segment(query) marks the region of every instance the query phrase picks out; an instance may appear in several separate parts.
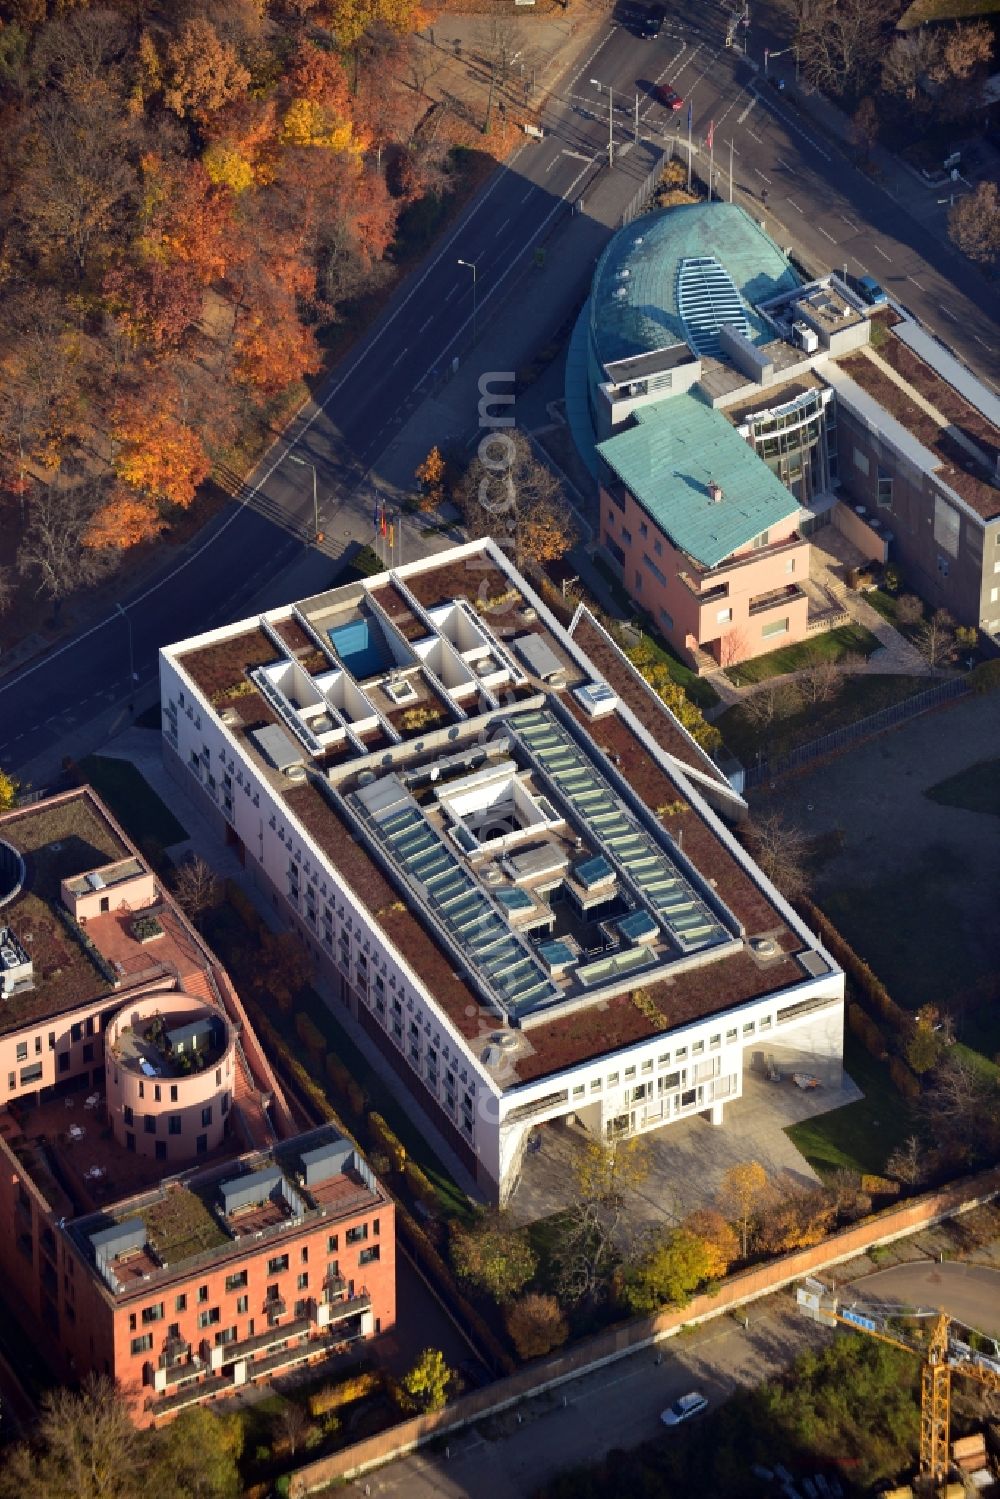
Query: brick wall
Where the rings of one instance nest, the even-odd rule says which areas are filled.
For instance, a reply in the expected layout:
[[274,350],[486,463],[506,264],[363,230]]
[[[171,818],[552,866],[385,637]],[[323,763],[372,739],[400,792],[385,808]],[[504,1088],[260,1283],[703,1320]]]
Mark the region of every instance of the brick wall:
[[583,1341],[566,1353],[538,1361],[519,1373],[453,1400],[444,1410],[403,1421],[388,1430],[299,1469],[292,1477],[290,1499],[300,1499],[337,1479],[353,1476],[416,1448],[435,1435],[442,1435],[571,1379],[586,1370],[610,1362],[676,1333],[684,1326],[711,1319],[736,1306],[771,1293],[814,1272],[854,1258],[874,1246],[906,1236],[972,1208],[1000,1194],[999,1167],[912,1200],[835,1234],[812,1248],[796,1251],[728,1278],[715,1296],[697,1296],[687,1307],[631,1320]]

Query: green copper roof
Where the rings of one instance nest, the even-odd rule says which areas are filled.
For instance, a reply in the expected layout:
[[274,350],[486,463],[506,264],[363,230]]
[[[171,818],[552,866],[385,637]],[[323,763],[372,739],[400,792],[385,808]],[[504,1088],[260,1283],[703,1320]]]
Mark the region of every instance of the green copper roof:
[[799,285],[799,279],[785,256],[740,205],[714,202],[673,207],[643,217],[615,234],[600,258],[592,281],[591,328],[593,350],[602,365],[692,339],[679,307],[678,275],[683,262],[714,258],[726,274],[743,306],[753,343],[765,343],[774,335],[754,312],[751,305]]
[[[799,506],[791,494],[720,412],[706,405],[694,395],[681,394],[639,409],[637,423],[598,445],[598,452],[655,522],[679,548],[706,567],[714,567],[770,527],[796,512]],[[709,487],[713,481],[722,488],[722,500],[713,502]]]

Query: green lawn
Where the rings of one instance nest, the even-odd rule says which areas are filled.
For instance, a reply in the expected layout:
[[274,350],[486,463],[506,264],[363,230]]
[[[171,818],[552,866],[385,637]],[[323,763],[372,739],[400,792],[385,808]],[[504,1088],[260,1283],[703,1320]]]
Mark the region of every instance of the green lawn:
[[760,682],[772,677],[798,671],[820,661],[841,660],[852,655],[867,655],[879,646],[878,638],[865,627],[855,622],[816,635],[813,639],[786,646],[727,669],[725,674],[737,685]]
[[785,1133],[822,1178],[842,1167],[867,1174],[884,1174],[887,1157],[916,1129],[912,1107],[892,1085],[887,1067],[871,1056],[851,1033],[845,1034],[845,1070],[866,1096],[861,1100],[787,1128]]
[[752,722],[741,703],[729,709],[716,721],[727,749],[746,765],[754,763],[758,752],[769,758],[779,757],[792,749],[821,737],[839,728],[852,724],[927,688],[927,678],[896,675],[856,675],[846,677],[834,699],[817,705],[805,704],[766,727]]
[[187,839],[187,831],[136,768],[129,761],[93,755],[80,760],[78,767],[82,779],[90,784],[105,802],[133,840],[141,846],[149,839],[164,848]]
[[1000,816],[1000,759],[979,762],[926,790],[924,794],[930,799],[940,804],[955,807],[969,811]]

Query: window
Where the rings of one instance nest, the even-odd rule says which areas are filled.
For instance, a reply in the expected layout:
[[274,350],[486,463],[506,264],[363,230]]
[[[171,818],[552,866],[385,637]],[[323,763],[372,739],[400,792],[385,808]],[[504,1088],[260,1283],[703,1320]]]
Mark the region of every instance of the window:
[[199,1304],[207,1303],[209,1295],[209,1289],[207,1285],[203,1285],[199,1287],[197,1300]]
[[304,1264],[308,1263],[309,1255],[308,1246],[303,1246],[300,1251],[300,1262]]
[[65,1051],[58,1054],[58,1067],[60,1074],[69,1071],[71,1057],[70,1052]]
[[662,540],[656,539],[653,546],[654,554],[658,556],[662,556]]
[[865,475],[869,474],[870,466],[868,457],[855,447],[853,453],[853,458],[854,466]]
[[727,623],[732,621],[732,607],[727,607],[717,612],[716,623]]
[[380,1222],[377,1218],[372,1221],[372,1232],[373,1236],[378,1237],[380,1233]]
[[743,1023],[743,1033],[744,1037],[751,1036],[755,1033],[755,1022],[752,1021]]
[[590,1084],[590,1090],[591,1094],[600,1094],[602,1087],[602,1080],[598,1078],[599,1079],[593,1079]]
[[268,1261],[267,1271],[268,1275],[276,1275],[288,1270],[289,1264],[289,1258],[287,1254],[273,1257]]
[[161,1302],[149,1306],[142,1309],[141,1318],[143,1324],[147,1325],[163,1319],[164,1313],[164,1304]]
[[16,1089],[17,1081],[16,1071],[8,1073],[8,1090],[13,1091]]
[[41,1080],[43,1072],[43,1063],[34,1063],[20,1070],[20,1084],[23,1088]]
[[196,1138],[196,1154],[202,1154],[207,1153],[207,1135],[203,1134],[199,1134]]
[[893,493],[893,475],[879,466],[877,472],[877,507],[892,509]]
[[998,601],[1000,597],[1000,589],[996,588],[992,588],[990,594],[990,603],[995,605]]
[[182,1132],[182,1123],[180,1115],[170,1115],[168,1118],[168,1133],[173,1136],[179,1136]]
[[727,1029],[726,1036],[726,1041],[728,1045],[736,1042],[738,1036],[738,1032],[736,1028]]
[[937,568],[941,576],[946,578],[949,574],[949,561],[939,554],[937,558]]
[[230,1343],[235,1342],[237,1337],[237,1328],[233,1326],[222,1330],[215,1334],[215,1346],[221,1346]]
[[338,1234],[332,1234],[328,1236],[328,1240],[327,1253],[337,1253],[339,1246],[339,1238]]
[[585,1095],[585,1086],[581,1084],[573,1087],[572,1092],[572,1098],[575,1100],[582,1099]]
[[639,526],[640,536],[645,538],[648,534],[648,527],[646,522],[640,520]]
[[203,1127],[207,1127],[211,1125],[212,1121],[212,1105],[203,1106],[201,1117],[201,1122]]
[[691,1106],[696,1102],[697,1094],[695,1089],[688,1089],[680,1095],[680,1104],[683,1109]]
[[153,1344],[153,1335],[150,1333],[131,1339],[131,1351],[133,1355],[139,1355],[151,1351]]
[[221,1313],[219,1307],[212,1307],[198,1314],[198,1329],[204,1329],[213,1325],[217,1325],[221,1319]]
[[786,617],[782,619],[769,622],[764,624],[761,631],[762,638],[769,638],[781,635],[787,633],[789,628],[789,619]]
[[134,1116],[132,1107],[129,1105],[124,1105],[123,1113],[124,1115],[124,1121],[127,1126],[131,1126],[134,1122]]
[[242,1295],[237,1298],[236,1306],[238,1314],[246,1314],[248,1310],[249,1300],[248,1295]]
[[187,1297],[186,1293],[181,1293],[175,1297],[175,1313],[181,1313],[187,1310]]
[[147,1114],[144,1118],[144,1131],[148,1134],[156,1134],[156,1116]]
[[632,541],[632,536],[630,531],[623,525],[621,527],[621,537],[623,542],[627,545],[631,545]]
[[230,1106],[230,1095],[228,1091],[223,1093],[221,1101],[221,1113],[224,1118],[228,1114]]
[[76,1042],[80,1040],[82,1036],[82,1026],[80,1022],[76,1022],[71,1025],[71,1042]]
[[37,1056],[42,1054],[42,1039],[40,1035],[36,1035],[34,1038],[34,1054]]
[[25,1041],[17,1043],[16,1054],[16,1061],[21,1062],[27,1061],[28,1056],[28,1043]]
[[178,1102],[178,1090],[177,1085],[171,1085],[170,1090],[170,1102]]
[[135,1142],[136,1138],[134,1133],[130,1131],[126,1131],[126,1149],[131,1152],[135,1153],[136,1146]]
[[299,1291],[308,1289],[308,1272],[301,1272],[297,1277],[297,1288]]
[[227,1276],[225,1282],[225,1288],[228,1293],[246,1286],[248,1282],[248,1273],[245,1268]]
[[138,1095],[140,1099],[143,1099],[145,1095],[144,1090],[144,1083],[140,1081],[138,1087]]
[[375,1262],[380,1259],[380,1245],[375,1245],[365,1248],[360,1252],[358,1262],[360,1266]]
[[48,1032],[48,1050],[55,1050],[56,1040],[56,1036],[54,1031]]
[[666,585],[666,578],[663,572],[652,560],[648,553],[643,553],[643,560],[645,565],[653,575],[662,585]]
[[158,1139],[155,1143],[155,1160],[164,1161],[167,1159],[167,1142]]
[[154,1086],[154,1101],[161,1102],[161,1088],[158,1084]]
[[769,531],[765,530],[753,539],[752,546],[753,550],[761,549],[769,545]]
[[643,582],[642,573],[638,570],[635,571],[635,588],[637,591],[641,591]]
[[368,1227],[367,1223],[363,1223],[347,1230],[345,1236],[345,1242],[351,1244],[367,1240],[368,1236]]

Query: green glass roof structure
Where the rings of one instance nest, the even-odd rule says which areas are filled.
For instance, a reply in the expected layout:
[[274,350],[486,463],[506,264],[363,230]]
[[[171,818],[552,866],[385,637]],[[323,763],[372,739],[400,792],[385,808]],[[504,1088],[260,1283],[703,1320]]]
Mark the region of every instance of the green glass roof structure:
[[[597,445],[597,451],[650,517],[678,548],[706,568],[715,567],[766,530],[798,512],[798,502],[723,415],[692,394],[684,393],[638,409],[636,424]],[[713,501],[710,485],[720,485],[723,498]]]
[[715,202],[672,207],[645,216],[615,234],[599,260],[593,279],[590,303],[590,335],[593,354],[602,365],[685,342],[713,353],[698,307],[697,283],[701,282],[711,302],[731,321],[755,344],[767,343],[775,334],[753,309],[752,305],[795,288],[801,282],[787,258],[742,206]]

